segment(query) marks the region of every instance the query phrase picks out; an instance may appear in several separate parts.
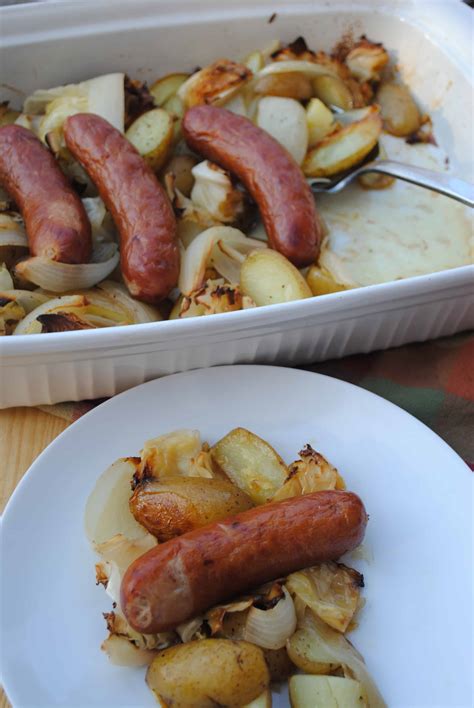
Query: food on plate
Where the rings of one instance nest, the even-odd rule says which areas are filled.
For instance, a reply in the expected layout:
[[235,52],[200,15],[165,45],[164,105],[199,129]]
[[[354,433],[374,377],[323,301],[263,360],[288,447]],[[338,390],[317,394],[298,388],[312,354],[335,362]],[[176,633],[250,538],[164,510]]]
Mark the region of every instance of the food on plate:
[[[217,603],[228,600],[231,596],[302,567],[337,558],[358,546],[364,535],[367,518],[363,505],[357,495],[341,491],[325,491],[301,496],[261,506],[187,533],[153,549],[133,563],[128,569],[122,581],[121,592],[121,605],[128,622],[137,631],[148,633],[167,631]],[[254,557],[258,552],[259,558],[257,563]]]
[[291,677],[289,683],[291,708],[338,708],[342,706],[346,708],[357,708],[367,706],[362,685],[358,682],[352,679],[333,676],[303,676],[298,675]]
[[18,206],[23,216],[30,252],[36,256],[43,256],[51,260],[74,264],[87,262],[91,254],[91,229],[85,210],[78,196],[69,183],[51,154],[31,131],[17,125],[7,125],[0,128],[0,185],[7,191]]
[[283,485],[288,473],[287,467],[278,453],[264,440],[255,434],[243,428],[237,428],[231,431],[213,446],[210,451],[211,459],[216,463],[217,467],[253,500],[257,505],[270,501],[278,489]]
[[64,126],[64,133],[68,148],[86,170],[99,189],[100,195],[112,215],[120,235],[121,245],[121,264],[124,280],[131,294],[150,303],[155,303],[166,297],[177,282],[179,271],[179,250],[177,240],[175,218],[166,193],[150,169],[127,140],[110,124],[100,117],[92,114],[78,114],[67,119]]
[[233,708],[245,706],[261,696],[270,684],[269,672],[262,650],[253,644],[243,641],[233,641],[225,639],[205,639],[168,648],[158,654],[149,667],[147,673],[147,683],[162,705],[194,706],[196,708],[212,708],[217,705]]
[[196,430],[176,430],[146,441],[139,456],[119,459],[100,476],[87,502],[85,517],[86,535],[99,557],[95,576],[113,602],[113,610],[104,614],[109,634],[101,647],[114,665],[149,667],[146,679],[160,706],[215,705],[272,708],[270,684],[285,681],[296,674],[329,680],[290,684],[291,701],[304,707],[312,695],[315,701],[352,699],[358,686],[361,707],[381,708],[385,705],[362,659],[345,635],[355,626],[364,603],[360,593],[365,584],[361,573],[337,561],[346,551],[355,549],[363,539],[368,516],[359,497],[345,490],[345,480],[324,456],[306,444],[297,460],[288,466],[268,442],[245,428],[235,428],[210,447]]
[[172,116],[167,111],[157,108],[146,112],[139,116],[130,126],[126,131],[125,136],[137,150],[151,168],[152,170],[157,171],[161,168],[168,158],[171,149],[174,132],[173,127],[174,121]]
[[[22,152],[21,185],[14,176],[12,158],[1,154],[3,182],[37,195],[27,203],[12,192],[0,196],[0,289],[11,291],[12,298],[26,290],[36,290],[50,300],[80,295],[92,304],[102,283],[113,281],[129,288],[129,311],[138,300],[160,307],[143,316],[124,317],[119,307],[93,320],[72,311],[46,312],[39,306],[23,313],[18,304],[5,304],[8,313],[0,335],[32,334],[107,327],[165,319],[173,320],[234,312],[328,294],[471,263],[470,223],[463,206],[379,173],[366,173],[338,194],[318,194],[317,207],[308,183],[323,182],[359,164],[378,146],[379,156],[438,170],[447,171],[448,157],[437,147],[430,118],[422,114],[383,45],[363,37],[344,36],[331,53],[311,49],[301,36],[286,45],[277,40],[239,60],[221,57],[200,68],[181,66],[148,84],[118,72],[92,78],[78,83],[36,90],[26,98],[21,112],[4,102],[0,107],[0,130],[4,136],[24,134],[57,177],[39,180],[29,166],[38,158]],[[72,215],[53,207],[57,195],[66,190],[74,202],[82,236],[72,234],[59,247],[58,226]],[[107,130],[115,142],[111,151],[103,143]],[[446,242],[444,223],[450,223],[450,239]],[[42,214],[40,222],[30,217],[36,211]]]
[[[201,104],[187,111],[183,120],[183,133],[187,143],[192,149],[227,169],[241,180],[257,203],[271,245],[297,266],[303,267],[313,262],[317,256],[321,238],[321,226],[311,192],[295,162],[274,138],[244,117],[229,113],[218,107]],[[291,209],[286,208],[291,203]]]
[[212,522],[251,508],[253,504],[249,497],[230,482],[219,479],[184,478],[179,477],[168,477],[162,481],[146,480],[136,486],[130,500],[130,508],[134,518],[161,542],[165,541]]
[[328,135],[308,153],[303,164],[303,172],[310,177],[328,177],[348,169],[362,161],[376,145],[382,131],[382,121],[380,117],[378,108],[372,106],[370,111],[361,120],[350,123],[338,131]]

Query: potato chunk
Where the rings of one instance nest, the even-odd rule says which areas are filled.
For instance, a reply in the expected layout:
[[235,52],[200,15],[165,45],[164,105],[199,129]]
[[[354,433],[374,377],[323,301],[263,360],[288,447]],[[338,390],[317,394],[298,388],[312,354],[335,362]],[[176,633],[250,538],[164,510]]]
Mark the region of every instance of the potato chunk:
[[263,653],[258,647],[247,642],[222,639],[205,639],[172,647],[159,653],[150,666],[147,673],[147,683],[155,694],[167,705],[171,705],[176,707],[213,708],[218,705],[234,708],[245,705],[255,700],[269,687],[270,677]]
[[289,684],[291,708],[363,708],[367,705],[361,684],[351,679],[329,676],[297,676],[291,678]]
[[253,433],[243,428],[236,428],[219,441],[211,450],[211,455],[213,459],[227,476],[257,504],[262,504],[268,502],[282,485],[288,473],[285,463],[275,450],[266,442]]

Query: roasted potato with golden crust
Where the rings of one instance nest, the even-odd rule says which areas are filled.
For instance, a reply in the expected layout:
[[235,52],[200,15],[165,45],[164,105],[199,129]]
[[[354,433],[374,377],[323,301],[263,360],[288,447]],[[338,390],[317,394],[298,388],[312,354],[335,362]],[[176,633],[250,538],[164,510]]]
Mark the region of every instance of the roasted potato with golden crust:
[[314,296],[318,296],[342,291],[347,289],[346,286],[336,282],[330,272],[323,268],[313,264],[309,270],[306,277],[307,282]]
[[162,481],[145,481],[137,486],[130,500],[130,509],[135,519],[161,542],[165,541],[204,525],[249,509],[253,506],[251,499],[233,484],[226,480],[191,477],[168,477]]
[[380,105],[384,128],[390,133],[396,136],[407,136],[417,131],[420,127],[421,119],[418,109],[407,87],[397,83],[388,82],[382,84],[376,96],[376,102]]
[[214,708],[218,705],[234,708],[244,706],[257,698],[269,687],[270,677],[263,653],[258,647],[247,642],[222,639],[205,639],[172,647],[159,653],[150,666],[147,673],[147,683],[152,690],[165,704],[178,708]]
[[243,428],[236,428],[230,432],[211,449],[211,456],[215,462],[225,474],[257,504],[262,504],[268,502],[285,480],[288,472],[285,463],[275,450],[265,441],[253,433]]
[[262,249],[251,252],[246,258],[241,267],[240,280],[242,292],[253,300],[257,306],[267,305],[304,299],[312,296],[312,292],[304,278],[295,266],[281,254],[274,250],[268,249]]
[[350,124],[327,137],[313,149],[309,151],[303,164],[303,171],[307,176],[314,177],[335,175],[361,162],[376,145],[382,130],[382,122],[377,107],[373,106],[367,116],[361,120]]
[[317,641],[317,633],[305,628],[297,630],[290,638],[287,642],[287,650],[290,660],[300,669],[306,673],[313,674],[328,674],[338,669],[339,665],[330,661],[330,657],[325,653],[323,644]]
[[313,94],[328,106],[333,105],[346,111],[352,109],[354,105],[352,93],[343,80],[338,77],[326,75],[313,78]]
[[152,84],[149,90],[154,99],[155,105],[157,106],[161,106],[167,102],[172,96],[176,94],[181,85],[189,78],[189,74],[181,73],[172,73],[157,80]]
[[172,146],[174,120],[168,112],[160,108],[156,108],[141,115],[132,123],[126,132],[126,137],[138,151],[153,170],[158,171],[163,165],[167,159]]

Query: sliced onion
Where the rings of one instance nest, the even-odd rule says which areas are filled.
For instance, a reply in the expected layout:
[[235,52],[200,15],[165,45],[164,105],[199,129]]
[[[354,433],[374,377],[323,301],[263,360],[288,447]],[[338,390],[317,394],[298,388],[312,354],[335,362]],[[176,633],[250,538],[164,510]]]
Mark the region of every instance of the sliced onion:
[[[109,280],[100,283],[96,288],[105,293],[116,304],[125,310],[129,316],[131,323],[143,323],[155,321],[162,319],[158,310],[150,305],[144,303],[134,299],[123,285]],[[86,296],[93,301],[93,293]]]
[[247,253],[256,248],[266,247],[262,242],[250,239],[241,231],[232,227],[224,226],[214,226],[204,231],[195,238],[186,250],[182,259],[179,281],[179,288],[183,294],[189,295],[203,285],[206,267],[210,259],[213,248],[218,241],[227,243],[243,253]]
[[[96,570],[100,572],[100,578],[107,577],[106,592],[116,604],[120,604],[120,589],[122,577],[125,572],[131,563],[152,548],[157,545],[157,541],[155,537],[148,533],[139,538],[128,538],[123,533],[118,533],[102,543],[95,544],[95,550],[101,557],[103,561],[96,565]],[[106,508],[104,508],[104,515],[106,512]]]
[[236,285],[240,282],[240,273],[241,263],[230,256],[221,248],[222,241],[219,241],[212,250],[212,254],[210,260],[210,265],[222,276],[230,283]]
[[101,644],[101,649],[106,652],[111,663],[118,666],[139,667],[148,666],[153,660],[157,653],[155,650],[142,649],[137,646],[125,636],[112,634]]
[[[117,267],[120,257],[116,243],[101,243],[93,256],[94,262],[83,264],[72,264],[55,261],[42,256],[35,256],[20,262],[16,265],[16,272],[24,279],[52,292],[60,293],[79,289],[90,288],[106,278]],[[100,263],[96,261],[102,259]]]
[[58,311],[76,310],[85,307],[87,303],[85,297],[78,295],[72,295],[55,298],[45,302],[30,312],[16,327],[13,335],[40,333],[42,328],[40,322],[36,321],[39,315],[48,314]]
[[338,76],[337,72],[325,65],[307,61],[293,60],[288,61],[274,62],[269,64],[259,71],[255,76],[256,79],[271,74],[302,73],[309,77],[314,77],[324,75]]
[[14,288],[14,283],[9,271],[4,263],[0,263],[0,289],[5,290],[10,290]]
[[100,197],[89,197],[81,199],[92,227],[92,237],[96,247],[98,242],[105,241],[116,241],[116,230],[112,219],[107,211],[103,201]]
[[263,610],[253,607],[249,611],[244,631],[243,639],[263,648],[276,650],[281,648],[286,645],[286,640],[294,633],[297,625],[297,619],[293,601],[288,591],[283,587],[284,597],[271,609],[267,610]]
[[0,298],[4,298],[18,302],[27,314],[47,301],[51,298],[44,294],[35,290],[31,291],[18,289],[8,289],[0,292]]
[[118,534],[121,534],[129,539],[140,539],[149,535],[146,529],[137,522],[131,513],[129,507],[129,501],[131,494],[131,482],[136,469],[137,460],[133,458],[120,458],[104,471],[97,481],[87,501],[84,520],[86,536],[92,544],[102,544]]

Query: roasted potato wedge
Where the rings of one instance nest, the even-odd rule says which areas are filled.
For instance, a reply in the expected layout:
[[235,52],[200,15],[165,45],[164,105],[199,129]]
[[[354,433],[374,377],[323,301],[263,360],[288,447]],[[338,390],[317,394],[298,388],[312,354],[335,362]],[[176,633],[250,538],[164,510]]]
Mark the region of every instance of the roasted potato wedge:
[[323,295],[342,291],[347,289],[345,285],[340,284],[335,281],[330,272],[323,268],[315,265],[312,265],[309,270],[306,277],[307,282],[314,296]]
[[289,682],[289,688],[290,700],[292,708],[365,708],[367,704],[364,695],[363,688],[359,682],[352,679],[330,676],[305,676],[299,675],[291,678]]
[[313,90],[312,94],[329,106],[333,105],[344,110],[349,110],[353,108],[353,97],[350,90],[341,78],[334,76],[322,75],[313,78],[312,82]]
[[252,702],[268,689],[270,681],[269,672],[262,652],[258,647],[246,642],[221,639],[206,639],[176,646],[160,652],[152,662],[147,673],[147,683],[157,697],[161,698],[165,705],[171,705],[177,708],[213,708],[217,705],[238,708]]
[[155,105],[158,107],[163,106],[171,97],[175,95],[182,84],[189,78],[189,74],[183,73],[173,73],[160,78],[152,84],[149,90],[154,99]]
[[364,119],[350,124],[327,137],[313,149],[309,151],[303,164],[303,170],[306,175],[312,177],[331,176],[358,164],[376,145],[382,130],[382,122],[377,107],[372,107],[373,109]]
[[333,113],[329,109],[319,98],[312,98],[309,102],[306,108],[306,117],[308,129],[308,144],[311,148],[336,129],[336,124]]
[[260,77],[257,81],[254,88],[255,93],[262,95],[284,97],[299,100],[305,100],[310,98],[314,95],[311,79],[306,76],[302,73],[292,73],[270,74]]
[[198,163],[198,159],[190,155],[174,155],[171,159],[165,166],[163,169],[162,174],[172,173],[174,176],[174,185],[184,196],[189,197],[195,181],[192,171],[193,167]]
[[166,161],[172,146],[173,134],[173,119],[168,112],[160,108],[156,108],[143,114],[133,122],[126,132],[126,137],[134,146],[153,170],[158,171]]
[[251,499],[242,491],[229,481],[218,479],[168,477],[163,482],[151,481],[138,484],[130,500],[130,509],[135,519],[160,541],[164,542],[177,536],[217,520],[247,510],[253,506]]
[[293,99],[274,96],[266,96],[259,100],[257,114],[257,125],[275,138],[292,156],[299,165],[303,162],[308,146],[308,128],[305,111],[301,104]]
[[290,659],[298,668],[307,673],[312,674],[328,674],[338,669],[339,664],[331,662],[331,656],[324,651],[324,646],[322,642],[318,641],[318,635],[314,631],[304,628],[296,631],[287,642],[287,652]]
[[262,249],[251,252],[245,259],[241,267],[240,283],[243,293],[248,296],[259,306],[267,305],[308,298],[313,295],[304,278],[295,266],[282,255],[276,251],[269,249]]
[[243,428],[235,428],[211,448],[211,456],[224,473],[257,504],[262,504],[268,502],[283,483],[287,475],[287,468],[283,460],[273,448],[265,441],[253,433]]
[[376,98],[376,102],[380,105],[383,122],[385,130],[396,136],[406,136],[415,132],[419,129],[421,122],[420,114],[416,105],[407,87],[401,84],[390,82],[382,84],[377,93]]

